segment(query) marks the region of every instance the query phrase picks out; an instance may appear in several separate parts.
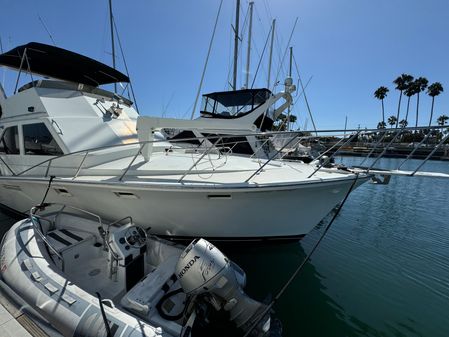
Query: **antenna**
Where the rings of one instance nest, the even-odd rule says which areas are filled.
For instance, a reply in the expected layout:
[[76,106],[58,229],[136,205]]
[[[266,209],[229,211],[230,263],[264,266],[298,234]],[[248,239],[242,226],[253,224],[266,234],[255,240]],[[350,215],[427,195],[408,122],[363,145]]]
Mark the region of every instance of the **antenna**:
[[56,44],[52,36],[43,20],[39,14],[38,13],[38,18],[40,21],[43,27],[49,36],[54,46],[56,46]]
[[[113,21],[112,4],[112,0],[109,0],[109,7],[110,25],[111,36],[112,54],[112,60],[113,68],[116,69],[115,58],[115,54],[114,35]],[[117,85],[118,84],[114,83],[114,93],[117,93]]]

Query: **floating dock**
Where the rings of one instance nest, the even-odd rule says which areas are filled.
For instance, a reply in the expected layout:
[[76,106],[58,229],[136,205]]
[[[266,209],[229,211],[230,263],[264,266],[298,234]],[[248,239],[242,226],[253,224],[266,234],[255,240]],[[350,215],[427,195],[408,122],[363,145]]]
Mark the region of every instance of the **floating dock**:
[[11,301],[0,287],[0,337],[47,337],[49,336],[20,309],[16,304]]

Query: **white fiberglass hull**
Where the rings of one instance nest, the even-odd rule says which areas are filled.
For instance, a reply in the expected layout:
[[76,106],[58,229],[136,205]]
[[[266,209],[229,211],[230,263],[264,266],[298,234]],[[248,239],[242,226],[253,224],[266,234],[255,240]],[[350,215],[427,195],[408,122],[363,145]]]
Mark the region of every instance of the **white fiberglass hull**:
[[[189,187],[178,185],[171,188],[161,187],[156,184],[113,182],[78,181],[59,179],[54,179],[45,202],[61,202],[88,210],[108,219],[118,219],[124,214],[131,215],[135,223],[144,226],[151,226],[154,233],[177,238],[203,237],[218,240],[250,240],[299,238],[311,231],[344,197],[353,184],[356,175],[349,175],[324,182],[307,182],[275,187],[261,186],[222,188]],[[2,176],[0,180],[0,202],[13,209],[26,212],[34,205],[42,201],[48,185],[48,179],[9,177]],[[366,181],[367,176],[359,177],[354,188]]]

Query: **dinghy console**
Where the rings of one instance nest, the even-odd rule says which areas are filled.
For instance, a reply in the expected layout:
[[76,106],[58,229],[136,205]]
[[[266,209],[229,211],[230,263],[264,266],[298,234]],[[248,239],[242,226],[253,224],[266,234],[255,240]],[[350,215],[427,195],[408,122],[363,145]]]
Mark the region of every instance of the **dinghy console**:
[[145,255],[147,248],[147,233],[142,227],[134,225],[131,220],[129,224],[118,227],[114,227],[108,226],[105,237],[106,245],[109,249],[109,264],[110,278],[114,278],[126,286],[126,291],[130,290],[137,283],[145,276]]

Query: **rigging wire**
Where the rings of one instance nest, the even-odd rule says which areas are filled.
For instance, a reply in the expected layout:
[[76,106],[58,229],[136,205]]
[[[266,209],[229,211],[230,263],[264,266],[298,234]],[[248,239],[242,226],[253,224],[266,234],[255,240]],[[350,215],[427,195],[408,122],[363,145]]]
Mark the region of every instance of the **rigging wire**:
[[315,132],[317,136],[317,130],[313,117],[308,101],[304,86],[300,75],[298,66],[296,60],[295,56],[293,54],[293,58],[295,66],[298,76],[299,82],[303,91],[304,95],[304,98],[309,115],[310,118]]
[[250,334],[257,325],[265,316],[269,312],[273,306],[279,299],[285,291],[294,280],[309,260],[329,230],[342,209],[350,194],[353,190],[357,182],[359,177],[359,173],[355,173],[355,177],[352,183],[343,200],[338,207],[334,214],[332,218],[326,227],[318,240],[314,245],[311,250],[302,261],[295,270],[287,281],[278,292],[274,298],[264,311],[262,311],[258,318],[251,326],[248,330],[243,337],[249,336]]
[[278,80],[282,66],[284,62],[285,58],[286,55],[294,32],[298,21],[298,16],[296,19],[290,35],[289,39],[287,43],[287,46],[282,57],[275,80],[273,85],[273,89],[274,91],[274,87],[278,81]]
[[56,44],[51,33],[50,32],[47,27],[40,15],[38,13],[38,18],[40,21],[43,27],[49,36],[54,46],[56,46]]
[[261,65],[266,48],[269,40],[270,34],[272,29],[272,25],[268,33],[267,38],[265,42],[265,44],[259,59],[259,62],[256,69],[253,80],[251,85],[251,89],[252,89],[255,83],[259,69],[260,65]]
[[215,22],[214,26],[213,31],[209,45],[208,51],[201,78],[194,104],[191,115],[191,120],[193,119],[200,94],[204,79],[205,74],[213,43],[220,14],[223,2],[223,0],[221,0],[220,3]]
[[[262,21],[261,16],[260,14],[257,6],[254,6],[255,11],[257,20],[259,24],[258,30],[259,28],[262,32],[261,36],[266,35],[267,35],[267,30],[266,32],[265,26]],[[261,63],[262,65],[262,69],[266,78],[268,78],[268,72],[263,63]],[[269,35],[273,28],[271,23],[269,26],[270,28],[268,34]],[[260,57],[260,54],[259,55]]]
[[128,68],[127,64],[123,50],[120,37],[118,33],[118,31],[114,17],[112,17],[112,20],[117,39],[119,46],[120,51],[124,65],[126,72],[130,82],[129,83],[130,88],[134,103],[137,113],[139,113],[140,115],[133,87]]

